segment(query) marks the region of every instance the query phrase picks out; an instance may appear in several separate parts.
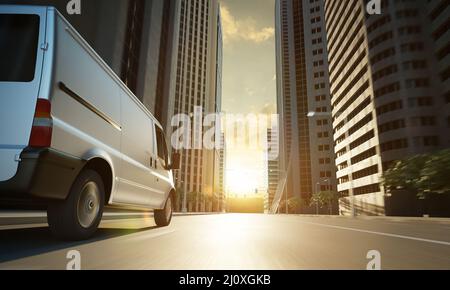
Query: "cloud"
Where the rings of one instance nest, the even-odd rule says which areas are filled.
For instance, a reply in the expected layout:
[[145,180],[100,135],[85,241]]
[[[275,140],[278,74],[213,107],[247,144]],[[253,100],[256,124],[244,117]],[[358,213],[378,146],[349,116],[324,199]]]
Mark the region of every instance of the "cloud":
[[256,21],[252,18],[248,18],[244,20],[238,20],[232,15],[231,15],[230,11],[226,6],[222,5],[221,10],[224,42],[227,43],[235,41],[248,41],[256,43],[261,43],[266,41],[274,37],[275,31],[273,27],[268,27],[258,28]]

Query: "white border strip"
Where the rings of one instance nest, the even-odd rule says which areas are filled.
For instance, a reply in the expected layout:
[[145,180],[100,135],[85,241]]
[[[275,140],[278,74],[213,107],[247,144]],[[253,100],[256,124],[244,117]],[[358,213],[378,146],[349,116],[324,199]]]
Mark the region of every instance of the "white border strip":
[[428,239],[420,238],[409,236],[400,235],[387,233],[372,231],[358,229],[354,228],[350,228],[338,226],[329,225],[317,223],[300,221],[301,223],[306,224],[313,225],[330,228],[342,230],[351,231],[369,234],[391,237],[410,240],[430,243],[448,246],[450,246],[450,242],[440,241]]

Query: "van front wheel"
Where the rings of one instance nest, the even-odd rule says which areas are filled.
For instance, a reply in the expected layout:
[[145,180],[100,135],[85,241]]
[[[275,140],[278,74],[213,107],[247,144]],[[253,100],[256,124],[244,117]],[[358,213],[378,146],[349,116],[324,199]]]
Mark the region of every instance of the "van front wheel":
[[66,200],[55,202],[49,205],[47,214],[48,218],[48,222],[52,233],[58,238],[66,240],[84,240],[93,236],[97,230],[102,218],[104,206],[104,187],[102,179],[97,172],[90,170],[84,170],[79,175],[72,186],[69,196]]
[[164,209],[160,210],[155,210],[154,212],[154,216],[155,222],[158,227],[165,227],[169,225],[171,221],[173,214],[173,205],[172,196],[169,196],[169,197],[166,202]]

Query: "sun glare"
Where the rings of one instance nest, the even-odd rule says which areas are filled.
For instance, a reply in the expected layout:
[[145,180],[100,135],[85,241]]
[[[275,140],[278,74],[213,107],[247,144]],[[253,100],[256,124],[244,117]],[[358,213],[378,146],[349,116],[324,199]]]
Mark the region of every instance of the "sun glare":
[[227,194],[230,195],[246,196],[255,194],[255,190],[260,190],[267,187],[266,176],[266,167],[262,157],[263,153],[262,151],[249,150],[245,148],[239,148],[241,149],[230,152],[227,159],[226,180],[226,184]]

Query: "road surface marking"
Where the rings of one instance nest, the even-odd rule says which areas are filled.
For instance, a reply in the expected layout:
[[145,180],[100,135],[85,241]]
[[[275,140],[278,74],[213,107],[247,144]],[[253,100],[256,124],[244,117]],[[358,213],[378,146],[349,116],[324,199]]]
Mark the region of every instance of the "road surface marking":
[[[44,218],[48,217],[46,212],[38,211],[8,211],[6,212],[0,212],[0,218],[18,218],[16,219],[25,218]],[[125,216],[144,217],[149,216],[153,217],[153,213],[151,212],[138,212],[140,213],[132,212],[104,212],[102,217],[118,217]]]
[[351,231],[370,234],[397,238],[417,241],[431,243],[443,245],[448,246],[450,246],[450,242],[440,241],[428,239],[420,238],[409,236],[399,235],[373,231],[364,230],[353,228],[329,225],[317,223],[300,221],[302,222],[301,223],[331,228],[336,229]]
[[43,224],[35,223],[37,224],[32,224],[14,225],[4,225],[0,226],[0,231],[17,230],[26,229],[43,228],[47,228],[49,224],[45,223],[46,224],[42,223]]

